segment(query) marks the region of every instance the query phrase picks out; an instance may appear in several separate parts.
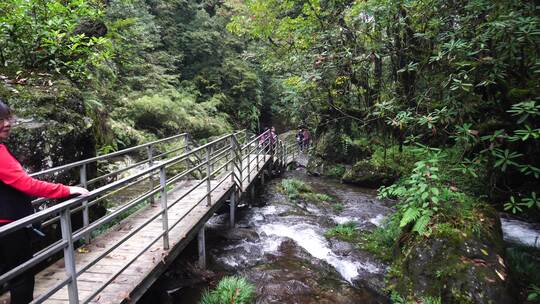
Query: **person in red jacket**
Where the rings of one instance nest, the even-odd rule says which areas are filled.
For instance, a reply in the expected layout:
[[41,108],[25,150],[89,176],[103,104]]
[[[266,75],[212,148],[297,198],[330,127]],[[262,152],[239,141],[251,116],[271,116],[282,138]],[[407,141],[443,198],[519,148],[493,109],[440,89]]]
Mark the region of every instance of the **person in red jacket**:
[[[0,227],[34,213],[31,203],[33,197],[60,198],[67,197],[71,195],[86,195],[90,193],[85,188],[45,182],[30,177],[25,171],[22,166],[3,143],[9,136],[11,131],[12,113],[10,109],[4,102],[0,100]],[[20,265],[32,257],[32,249],[30,245],[30,232],[28,228],[23,228],[4,236],[0,237],[0,275]],[[33,298],[34,278],[33,273],[26,272],[12,279],[8,284],[12,304],[27,303],[31,302]]]

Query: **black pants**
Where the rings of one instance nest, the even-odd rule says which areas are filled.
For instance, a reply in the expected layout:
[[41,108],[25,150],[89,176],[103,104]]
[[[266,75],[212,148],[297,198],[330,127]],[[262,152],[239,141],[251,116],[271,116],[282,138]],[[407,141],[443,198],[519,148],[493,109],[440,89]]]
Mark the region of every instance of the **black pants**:
[[[28,229],[23,228],[4,236],[0,237],[0,273],[3,274],[32,258],[32,250],[30,234],[31,233]],[[34,278],[34,274],[32,270],[30,270],[17,276],[8,282],[8,286],[11,296],[11,304],[24,304],[29,303],[33,300]]]

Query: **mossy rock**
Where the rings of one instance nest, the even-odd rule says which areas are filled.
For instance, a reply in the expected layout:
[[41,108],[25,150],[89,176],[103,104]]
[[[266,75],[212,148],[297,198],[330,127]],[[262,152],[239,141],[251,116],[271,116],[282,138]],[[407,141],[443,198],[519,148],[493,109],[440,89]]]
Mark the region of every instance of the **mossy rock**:
[[409,298],[440,297],[443,303],[478,303],[484,304],[507,303],[515,303],[511,290],[511,281],[508,277],[508,270],[504,258],[504,251],[499,217],[495,212],[487,212],[477,217],[485,222],[484,229],[476,233],[466,233],[457,229],[450,231],[446,230],[438,232],[436,226],[432,235],[427,238],[417,237],[407,245],[408,250],[400,257],[398,265],[391,280],[393,287],[399,294],[405,295]]
[[[54,80],[53,85],[49,86],[31,85],[20,85],[13,87],[1,84],[0,97],[9,104],[17,118],[16,124],[13,128],[12,134],[6,143],[10,149],[19,160],[29,171],[33,172],[95,156],[95,142],[93,134],[93,120],[85,115],[85,108],[81,91],[67,80]],[[51,177],[53,180],[66,183],[78,182],[78,170],[73,170],[67,174]],[[93,168],[89,168],[89,175],[91,175]]]
[[398,178],[397,172],[387,168],[380,168],[376,167],[366,160],[363,160],[358,162],[351,168],[346,171],[342,178],[343,183],[352,184],[364,187],[373,188],[377,188],[384,185],[385,186],[390,185],[395,182]]

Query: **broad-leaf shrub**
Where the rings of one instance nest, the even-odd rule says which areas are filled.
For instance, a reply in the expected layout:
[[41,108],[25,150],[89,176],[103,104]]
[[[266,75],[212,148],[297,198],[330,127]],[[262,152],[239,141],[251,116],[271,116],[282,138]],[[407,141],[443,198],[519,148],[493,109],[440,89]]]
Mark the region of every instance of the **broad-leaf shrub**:
[[382,187],[379,191],[379,198],[398,198],[400,201],[397,206],[398,208],[399,226],[403,228],[408,225],[412,225],[412,231],[422,235],[431,235],[433,225],[437,222],[445,222],[457,210],[465,210],[471,208],[470,199],[464,194],[459,192],[457,188],[446,186],[441,179],[439,169],[442,154],[438,153],[433,153],[425,160],[416,162],[411,175],[402,179],[397,183],[388,187]]
[[103,14],[103,5],[101,1],[91,0],[86,1],[76,0],[61,1],[57,0],[9,0],[0,2],[0,65],[30,69],[47,70],[68,75],[74,79],[89,77],[89,68],[94,65],[98,65],[111,56],[111,43],[106,37],[88,37],[76,28],[81,25],[83,20],[99,20]]

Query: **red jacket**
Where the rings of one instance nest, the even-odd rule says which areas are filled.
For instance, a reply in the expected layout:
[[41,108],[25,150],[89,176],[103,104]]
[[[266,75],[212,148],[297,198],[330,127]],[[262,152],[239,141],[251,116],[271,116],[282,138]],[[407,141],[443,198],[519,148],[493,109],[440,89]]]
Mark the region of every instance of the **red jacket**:
[[[18,192],[25,195],[35,197],[58,198],[66,197],[70,195],[70,191],[68,187],[61,184],[50,183],[38,180],[31,177],[27,174],[21,165],[9,151],[4,144],[0,144],[0,223],[10,222],[19,218],[25,213],[24,216],[28,215],[28,202],[23,199],[17,200],[12,195]],[[19,207],[25,210],[19,210]],[[19,204],[22,206],[17,206]]]

